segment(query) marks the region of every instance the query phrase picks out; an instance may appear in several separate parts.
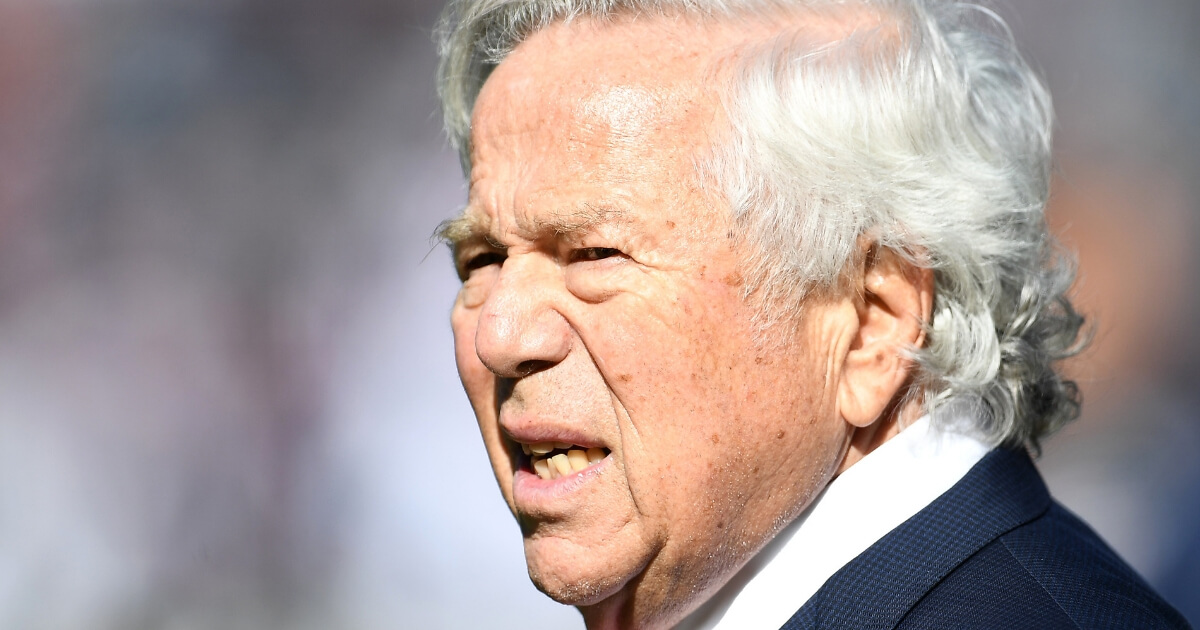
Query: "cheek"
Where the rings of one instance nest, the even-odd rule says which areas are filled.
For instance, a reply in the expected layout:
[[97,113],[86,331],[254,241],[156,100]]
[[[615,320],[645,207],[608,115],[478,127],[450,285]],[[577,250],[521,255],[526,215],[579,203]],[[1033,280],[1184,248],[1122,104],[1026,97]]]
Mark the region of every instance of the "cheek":
[[660,402],[669,399],[677,399],[666,405],[682,411],[696,407],[707,407],[728,399],[741,375],[741,363],[755,359],[749,347],[749,316],[742,312],[739,297],[729,292],[714,290],[710,292],[691,291],[674,293],[668,300],[649,296],[641,301],[642,308],[615,309],[611,318],[605,318],[605,342],[614,346],[602,355],[611,359],[614,387],[631,395],[646,394],[645,400]]
[[454,334],[456,362],[460,378],[477,419],[483,441],[488,453],[496,479],[510,509],[514,509],[511,500],[511,492],[513,464],[501,438],[495,403],[496,378],[478,358],[475,348],[475,338],[479,309],[463,307],[461,298],[452,311],[451,321]]
[[668,492],[675,487],[697,487],[693,481],[723,475],[724,459],[741,455],[732,447],[740,441],[735,434],[757,419],[753,410],[755,393],[747,385],[747,361],[753,371],[755,355],[748,345],[749,333],[748,317],[741,310],[740,296],[722,290],[675,292],[670,299],[644,299],[637,305],[628,302],[594,307],[607,312],[594,320],[604,322],[588,344],[623,412],[622,433],[626,456],[630,459],[630,483]]
[[[676,292],[671,300],[645,301],[646,308],[613,308],[604,321],[603,333],[589,346],[602,361],[600,367],[625,413],[629,430],[622,431],[629,463],[628,475],[635,494],[652,493],[668,502],[683,500],[688,507],[671,509],[677,519],[690,510],[698,520],[740,506],[763,485],[811,476],[809,452],[822,453],[829,449],[821,420],[829,415],[823,376],[808,365],[821,365],[801,347],[786,343],[784,348],[762,347],[753,341],[757,330],[752,312],[734,288],[710,285],[688,292]],[[676,497],[698,487],[708,488],[705,505],[696,504],[694,496]]]
[[482,421],[488,416],[493,398],[494,385],[495,377],[480,360],[476,352],[475,343],[476,331],[480,309],[463,307],[461,295],[452,312],[451,321],[454,337],[456,364],[461,381],[478,418]]

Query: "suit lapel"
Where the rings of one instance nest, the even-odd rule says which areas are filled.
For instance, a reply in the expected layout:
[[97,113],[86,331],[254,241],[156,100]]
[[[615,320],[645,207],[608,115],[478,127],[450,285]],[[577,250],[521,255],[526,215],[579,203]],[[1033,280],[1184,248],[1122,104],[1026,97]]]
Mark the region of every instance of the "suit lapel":
[[1048,491],[1025,451],[999,448],[989,453],[949,490],[924,509],[889,533],[832,576],[784,626],[782,630],[829,628],[894,628],[922,596],[967,558],[999,536],[1043,514],[1051,506]]

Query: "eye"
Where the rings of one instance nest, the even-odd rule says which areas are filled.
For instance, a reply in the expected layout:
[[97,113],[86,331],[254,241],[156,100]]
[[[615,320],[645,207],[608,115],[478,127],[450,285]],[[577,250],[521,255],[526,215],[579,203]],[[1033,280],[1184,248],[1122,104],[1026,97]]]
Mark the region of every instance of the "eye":
[[621,255],[621,251],[615,248],[599,247],[593,247],[591,248],[584,248],[573,250],[570,255],[570,262],[582,262],[599,260]]
[[502,265],[507,256],[497,252],[483,252],[468,259],[463,266],[463,276],[469,276],[472,271],[492,265]]

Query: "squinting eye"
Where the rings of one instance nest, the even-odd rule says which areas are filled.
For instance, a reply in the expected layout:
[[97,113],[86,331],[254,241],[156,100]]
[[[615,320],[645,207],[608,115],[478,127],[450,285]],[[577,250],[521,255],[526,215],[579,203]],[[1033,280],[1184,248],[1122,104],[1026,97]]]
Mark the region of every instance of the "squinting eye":
[[617,256],[621,254],[620,250],[613,248],[597,247],[591,248],[584,248],[573,250],[570,258],[571,262],[594,261]]
[[475,256],[468,260],[464,266],[464,274],[469,275],[472,271],[486,267],[495,264],[503,264],[506,257],[502,254],[495,252],[486,252]]

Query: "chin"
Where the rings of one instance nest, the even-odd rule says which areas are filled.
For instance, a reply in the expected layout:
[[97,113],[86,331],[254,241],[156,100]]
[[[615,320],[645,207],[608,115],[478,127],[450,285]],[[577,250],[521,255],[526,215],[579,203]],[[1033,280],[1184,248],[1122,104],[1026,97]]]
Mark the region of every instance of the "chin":
[[632,576],[609,563],[597,566],[595,557],[589,558],[582,563],[576,562],[549,554],[544,550],[535,550],[527,543],[526,552],[528,572],[531,580],[538,589],[552,599],[562,604],[574,606],[591,606],[602,602],[618,594]]

